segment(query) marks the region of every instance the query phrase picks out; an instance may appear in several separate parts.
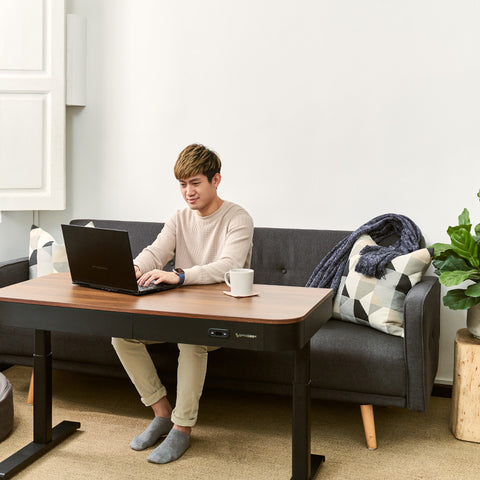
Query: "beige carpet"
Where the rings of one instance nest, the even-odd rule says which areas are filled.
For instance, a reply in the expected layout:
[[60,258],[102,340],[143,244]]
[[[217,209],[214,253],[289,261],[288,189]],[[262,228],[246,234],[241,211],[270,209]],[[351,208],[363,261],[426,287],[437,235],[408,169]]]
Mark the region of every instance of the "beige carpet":
[[[81,430],[16,476],[17,480],[60,480],[67,479],[120,480],[124,479],[267,480],[291,479],[290,400],[284,397],[217,391],[206,391],[201,403],[200,418],[192,439],[190,448],[180,460],[166,466],[150,464],[145,460],[151,450],[136,452],[127,447],[131,439],[150,422],[150,410],[141,405],[130,381],[54,371],[54,425],[63,420],[81,421]],[[326,460],[319,472],[318,479],[343,480],[357,479],[386,480],[446,479],[477,480],[480,474],[480,444],[458,441],[448,429],[450,399],[433,397],[427,413],[417,413],[395,408],[375,408],[375,414],[379,449],[373,452],[366,449],[358,406],[316,401],[312,401],[312,452],[326,455]],[[15,416],[14,432],[0,445],[0,460],[32,440],[32,407],[25,404],[31,369],[24,367],[13,367],[3,372],[10,380],[14,388]]]

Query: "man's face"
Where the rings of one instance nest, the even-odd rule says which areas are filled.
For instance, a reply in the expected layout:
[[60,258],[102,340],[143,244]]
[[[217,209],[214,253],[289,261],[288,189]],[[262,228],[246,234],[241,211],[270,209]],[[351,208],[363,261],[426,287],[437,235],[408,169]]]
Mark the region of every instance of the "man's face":
[[196,210],[200,216],[205,216],[214,212],[219,206],[218,204],[219,198],[217,194],[217,188],[220,182],[221,178],[220,174],[216,173],[209,183],[207,176],[203,174],[198,174],[189,178],[179,180],[182,195],[188,205],[192,210]]

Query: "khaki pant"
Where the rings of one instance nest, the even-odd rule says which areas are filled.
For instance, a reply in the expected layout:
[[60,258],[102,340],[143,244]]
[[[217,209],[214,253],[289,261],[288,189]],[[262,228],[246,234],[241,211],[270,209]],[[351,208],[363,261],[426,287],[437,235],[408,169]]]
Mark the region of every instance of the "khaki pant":
[[[178,344],[179,351],[177,375],[177,393],[176,404],[171,417],[172,422],[180,426],[193,427],[196,423],[198,414],[199,402],[202,392],[207,368],[208,352],[215,350],[220,347],[212,347],[183,344]],[[141,341],[130,339],[112,338],[112,344],[127,373],[141,397],[141,401],[148,407],[166,396],[167,392],[160,380],[150,355],[147,350],[146,345],[160,342]]]

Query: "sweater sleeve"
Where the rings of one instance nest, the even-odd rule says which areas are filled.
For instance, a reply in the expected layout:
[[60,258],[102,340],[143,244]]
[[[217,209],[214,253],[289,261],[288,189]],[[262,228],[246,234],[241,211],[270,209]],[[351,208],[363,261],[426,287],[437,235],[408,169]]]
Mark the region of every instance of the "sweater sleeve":
[[231,219],[227,228],[226,239],[218,255],[217,260],[203,265],[198,265],[185,269],[185,284],[205,284],[220,283],[224,281],[224,274],[232,268],[248,268],[250,264],[252,246],[253,230],[253,221],[248,213],[244,212]]
[[138,266],[143,274],[144,273],[156,269],[161,269],[174,257],[176,240],[176,220],[174,215],[166,223],[154,242],[143,250],[134,260],[134,264]]

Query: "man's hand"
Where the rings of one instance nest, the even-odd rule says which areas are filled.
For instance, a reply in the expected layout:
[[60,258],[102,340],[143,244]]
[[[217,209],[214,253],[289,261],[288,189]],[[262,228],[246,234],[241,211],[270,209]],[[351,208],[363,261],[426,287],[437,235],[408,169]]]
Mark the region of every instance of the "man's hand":
[[135,274],[137,281],[141,276],[142,274],[139,267],[136,265],[134,265]]
[[[138,273],[140,274],[139,278],[137,275],[137,283],[141,286],[147,286],[153,283],[157,284],[159,283],[178,284],[180,280],[179,276],[176,273],[163,271],[163,270],[154,269],[142,275],[138,269]],[[136,271],[137,274],[137,268]]]

